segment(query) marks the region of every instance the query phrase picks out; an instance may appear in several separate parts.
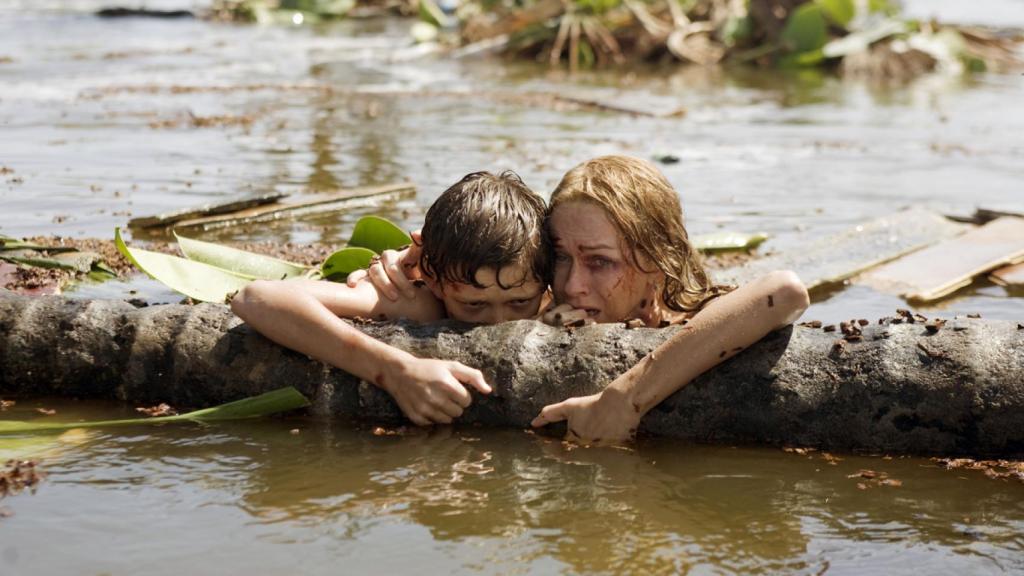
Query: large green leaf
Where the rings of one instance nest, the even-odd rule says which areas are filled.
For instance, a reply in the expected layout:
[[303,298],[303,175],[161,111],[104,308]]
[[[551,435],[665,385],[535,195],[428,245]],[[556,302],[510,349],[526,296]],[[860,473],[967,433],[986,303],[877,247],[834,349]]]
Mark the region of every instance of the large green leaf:
[[344,281],[348,274],[356,270],[367,268],[376,253],[368,248],[358,247],[347,247],[333,253],[322,264],[321,271],[324,278],[334,281]]
[[411,244],[411,237],[403,230],[387,219],[375,216],[364,216],[357,222],[348,244],[349,247],[356,247],[367,248],[378,254],[388,249],[395,249]]
[[745,234],[733,232],[719,232],[708,234],[694,236],[692,240],[693,246],[699,250],[706,252],[720,252],[729,251],[752,250],[769,238],[764,234]]
[[232,272],[261,279],[276,280],[299,277],[303,276],[310,268],[295,263],[230,247],[188,238],[175,234],[180,248],[187,258],[193,261],[200,262]]
[[781,39],[786,48],[793,52],[801,53],[817,50],[823,47],[828,39],[826,21],[821,7],[811,2],[800,6],[790,15],[781,34]]
[[72,429],[140,425],[186,421],[215,421],[258,417],[309,406],[308,400],[293,387],[286,387],[260,395],[213,407],[173,416],[102,421],[80,422],[59,422],[48,418],[31,422],[20,421],[0,420],[0,434],[15,434]]
[[825,14],[832,22],[841,27],[846,28],[853,19],[856,13],[856,8],[854,0],[816,0],[816,3],[821,7]]
[[236,292],[256,278],[249,276],[231,272],[206,264],[170,255],[134,248],[130,249],[122,240],[119,228],[115,228],[115,242],[119,251],[138,268],[153,278],[173,289],[197,301],[210,302],[224,302],[227,296]]

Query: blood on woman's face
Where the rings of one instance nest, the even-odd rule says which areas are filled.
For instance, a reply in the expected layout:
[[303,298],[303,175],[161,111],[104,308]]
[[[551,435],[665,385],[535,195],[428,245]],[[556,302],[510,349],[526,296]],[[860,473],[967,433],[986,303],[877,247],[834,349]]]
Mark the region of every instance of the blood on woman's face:
[[[624,239],[603,208],[596,204],[582,201],[570,201],[556,207],[550,217],[550,227],[555,254],[553,290],[556,303],[566,303],[586,311],[596,322],[615,322],[638,317],[651,323],[662,275],[658,272],[645,272],[637,267],[627,253]],[[644,262],[644,269],[655,269]]]

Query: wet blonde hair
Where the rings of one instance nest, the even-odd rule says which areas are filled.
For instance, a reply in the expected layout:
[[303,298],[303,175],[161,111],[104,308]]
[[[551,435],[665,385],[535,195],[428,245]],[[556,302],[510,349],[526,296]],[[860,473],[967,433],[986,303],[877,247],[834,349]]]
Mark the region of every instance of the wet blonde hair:
[[713,285],[705,270],[699,252],[693,248],[683,224],[683,216],[679,195],[659,170],[650,162],[637,158],[613,155],[600,157],[583,162],[567,172],[552,194],[549,205],[549,214],[559,205],[573,201],[591,202],[603,208],[626,242],[627,254],[634,266],[645,272],[654,272],[642,268],[638,254],[646,256],[666,278],[661,297],[665,305],[672,310],[686,312],[698,310],[715,297],[731,289],[727,286]]

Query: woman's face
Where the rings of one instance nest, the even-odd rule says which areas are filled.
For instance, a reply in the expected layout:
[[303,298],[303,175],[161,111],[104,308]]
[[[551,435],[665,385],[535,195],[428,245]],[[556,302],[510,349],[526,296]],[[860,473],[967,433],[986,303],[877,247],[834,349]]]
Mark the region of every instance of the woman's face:
[[[644,272],[634,265],[626,252],[626,244],[618,229],[600,206],[589,202],[569,201],[556,207],[550,217],[550,227],[555,254],[553,293],[557,303],[567,303],[575,307],[587,310],[591,318],[598,322],[615,322],[635,318],[651,321],[654,310],[658,309],[657,300],[662,276],[660,272]],[[656,269],[650,263],[642,260],[641,265],[648,270]]]

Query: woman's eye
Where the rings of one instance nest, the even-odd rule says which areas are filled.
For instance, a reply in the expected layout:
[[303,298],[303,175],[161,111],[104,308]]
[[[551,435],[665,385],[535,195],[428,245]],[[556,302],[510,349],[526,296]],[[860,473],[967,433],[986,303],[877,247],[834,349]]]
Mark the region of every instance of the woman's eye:
[[589,260],[589,264],[593,267],[598,268],[604,268],[612,265],[613,261],[605,258],[597,257]]
[[568,254],[562,253],[556,253],[554,257],[555,261],[555,262],[564,263],[570,261],[570,258]]

